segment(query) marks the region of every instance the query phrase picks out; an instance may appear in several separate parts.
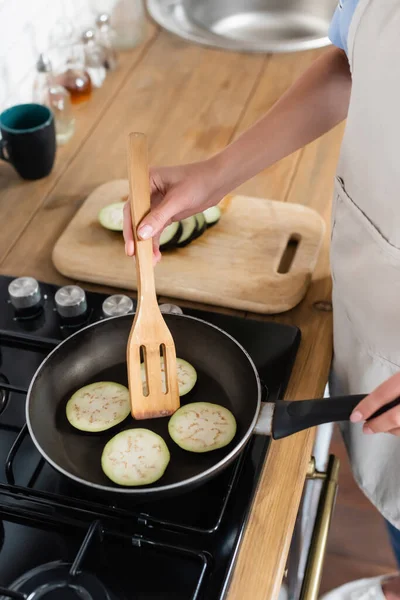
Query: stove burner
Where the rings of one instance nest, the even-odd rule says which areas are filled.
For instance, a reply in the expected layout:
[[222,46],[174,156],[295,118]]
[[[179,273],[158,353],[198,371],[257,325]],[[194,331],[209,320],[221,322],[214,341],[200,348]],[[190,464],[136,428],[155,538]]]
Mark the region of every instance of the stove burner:
[[[95,576],[87,572],[78,572],[74,575],[71,575],[71,566],[73,565],[58,561],[42,565],[28,572],[21,577],[10,586],[10,595],[2,596],[0,600],[4,600],[7,598],[20,598],[20,600],[117,600]],[[8,593],[2,590],[3,595]]]
[[1,387],[1,384],[4,383],[8,384],[9,383],[6,377],[0,374],[0,415],[6,407],[9,395],[9,392]]

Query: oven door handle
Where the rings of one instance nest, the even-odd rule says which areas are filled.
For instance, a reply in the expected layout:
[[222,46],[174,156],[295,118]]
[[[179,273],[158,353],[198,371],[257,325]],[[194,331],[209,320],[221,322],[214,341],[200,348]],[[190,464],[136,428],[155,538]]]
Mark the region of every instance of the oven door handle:
[[316,470],[314,461],[312,460],[309,472],[308,477],[312,479],[323,479],[324,482],[318,506],[314,529],[312,537],[301,590],[300,595],[300,600],[317,600],[319,595],[319,590],[321,581],[329,531],[336,500],[338,485],[338,480],[340,464],[338,457],[330,455],[326,472],[322,473]]

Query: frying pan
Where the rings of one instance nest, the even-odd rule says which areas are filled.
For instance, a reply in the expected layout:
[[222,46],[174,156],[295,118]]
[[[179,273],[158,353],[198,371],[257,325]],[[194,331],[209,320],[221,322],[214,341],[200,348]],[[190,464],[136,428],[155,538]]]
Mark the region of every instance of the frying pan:
[[[76,482],[106,493],[118,493],[145,499],[159,495],[186,491],[205,482],[228,466],[240,453],[253,433],[271,435],[277,439],[318,424],[348,419],[353,409],[363,396],[344,397],[335,399],[292,402],[262,403],[262,388],[257,371],[249,355],[235,339],[219,328],[197,318],[185,315],[165,314],[165,319],[175,341],[177,356],[188,361],[196,368],[198,375],[196,386],[189,395],[181,398],[181,403],[204,401],[220,404],[231,410],[237,420],[237,433],[229,445],[219,450],[201,454],[184,451],[173,442],[168,433],[168,418],[134,421],[130,416],[121,424],[105,432],[97,434],[80,432],[70,425],[65,414],[66,404],[73,392],[87,384],[99,381],[113,381],[127,385],[126,352],[128,338],[132,323],[132,315],[115,317],[87,326],[58,345],[42,363],[34,376],[28,391],[26,409],[27,424],[33,441],[45,460],[61,473]],[[143,426],[161,435],[169,447],[171,458],[165,474],[160,480],[148,486],[127,488],[114,485],[101,470],[101,455],[106,442],[120,430]]]

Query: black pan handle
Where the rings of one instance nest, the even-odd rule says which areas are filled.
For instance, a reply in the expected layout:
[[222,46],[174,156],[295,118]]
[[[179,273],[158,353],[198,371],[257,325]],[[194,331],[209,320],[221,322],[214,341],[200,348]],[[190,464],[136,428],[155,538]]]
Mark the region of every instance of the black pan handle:
[[[275,404],[272,427],[272,437],[275,439],[280,439],[309,428],[322,424],[349,420],[351,414],[360,401],[364,399],[367,395],[362,395],[342,396],[323,399],[318,399],[299,401],[277,401]],[[400,404],[400,398],[397,398],[379,409],[367,420],[377,417]]]

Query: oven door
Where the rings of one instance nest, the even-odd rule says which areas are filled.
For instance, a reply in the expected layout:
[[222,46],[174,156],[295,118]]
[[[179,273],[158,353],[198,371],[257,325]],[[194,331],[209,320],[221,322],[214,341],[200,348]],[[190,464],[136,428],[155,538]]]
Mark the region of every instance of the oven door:
[[319,596],[319,591],[330,525],[335,503],[338,484],[339,461],[336,457],[328,455],[334,426],[329,424],[318,427],[309,472],[305,483],[303,495],[295,526],[286,569],[279,600],[317,600]]

